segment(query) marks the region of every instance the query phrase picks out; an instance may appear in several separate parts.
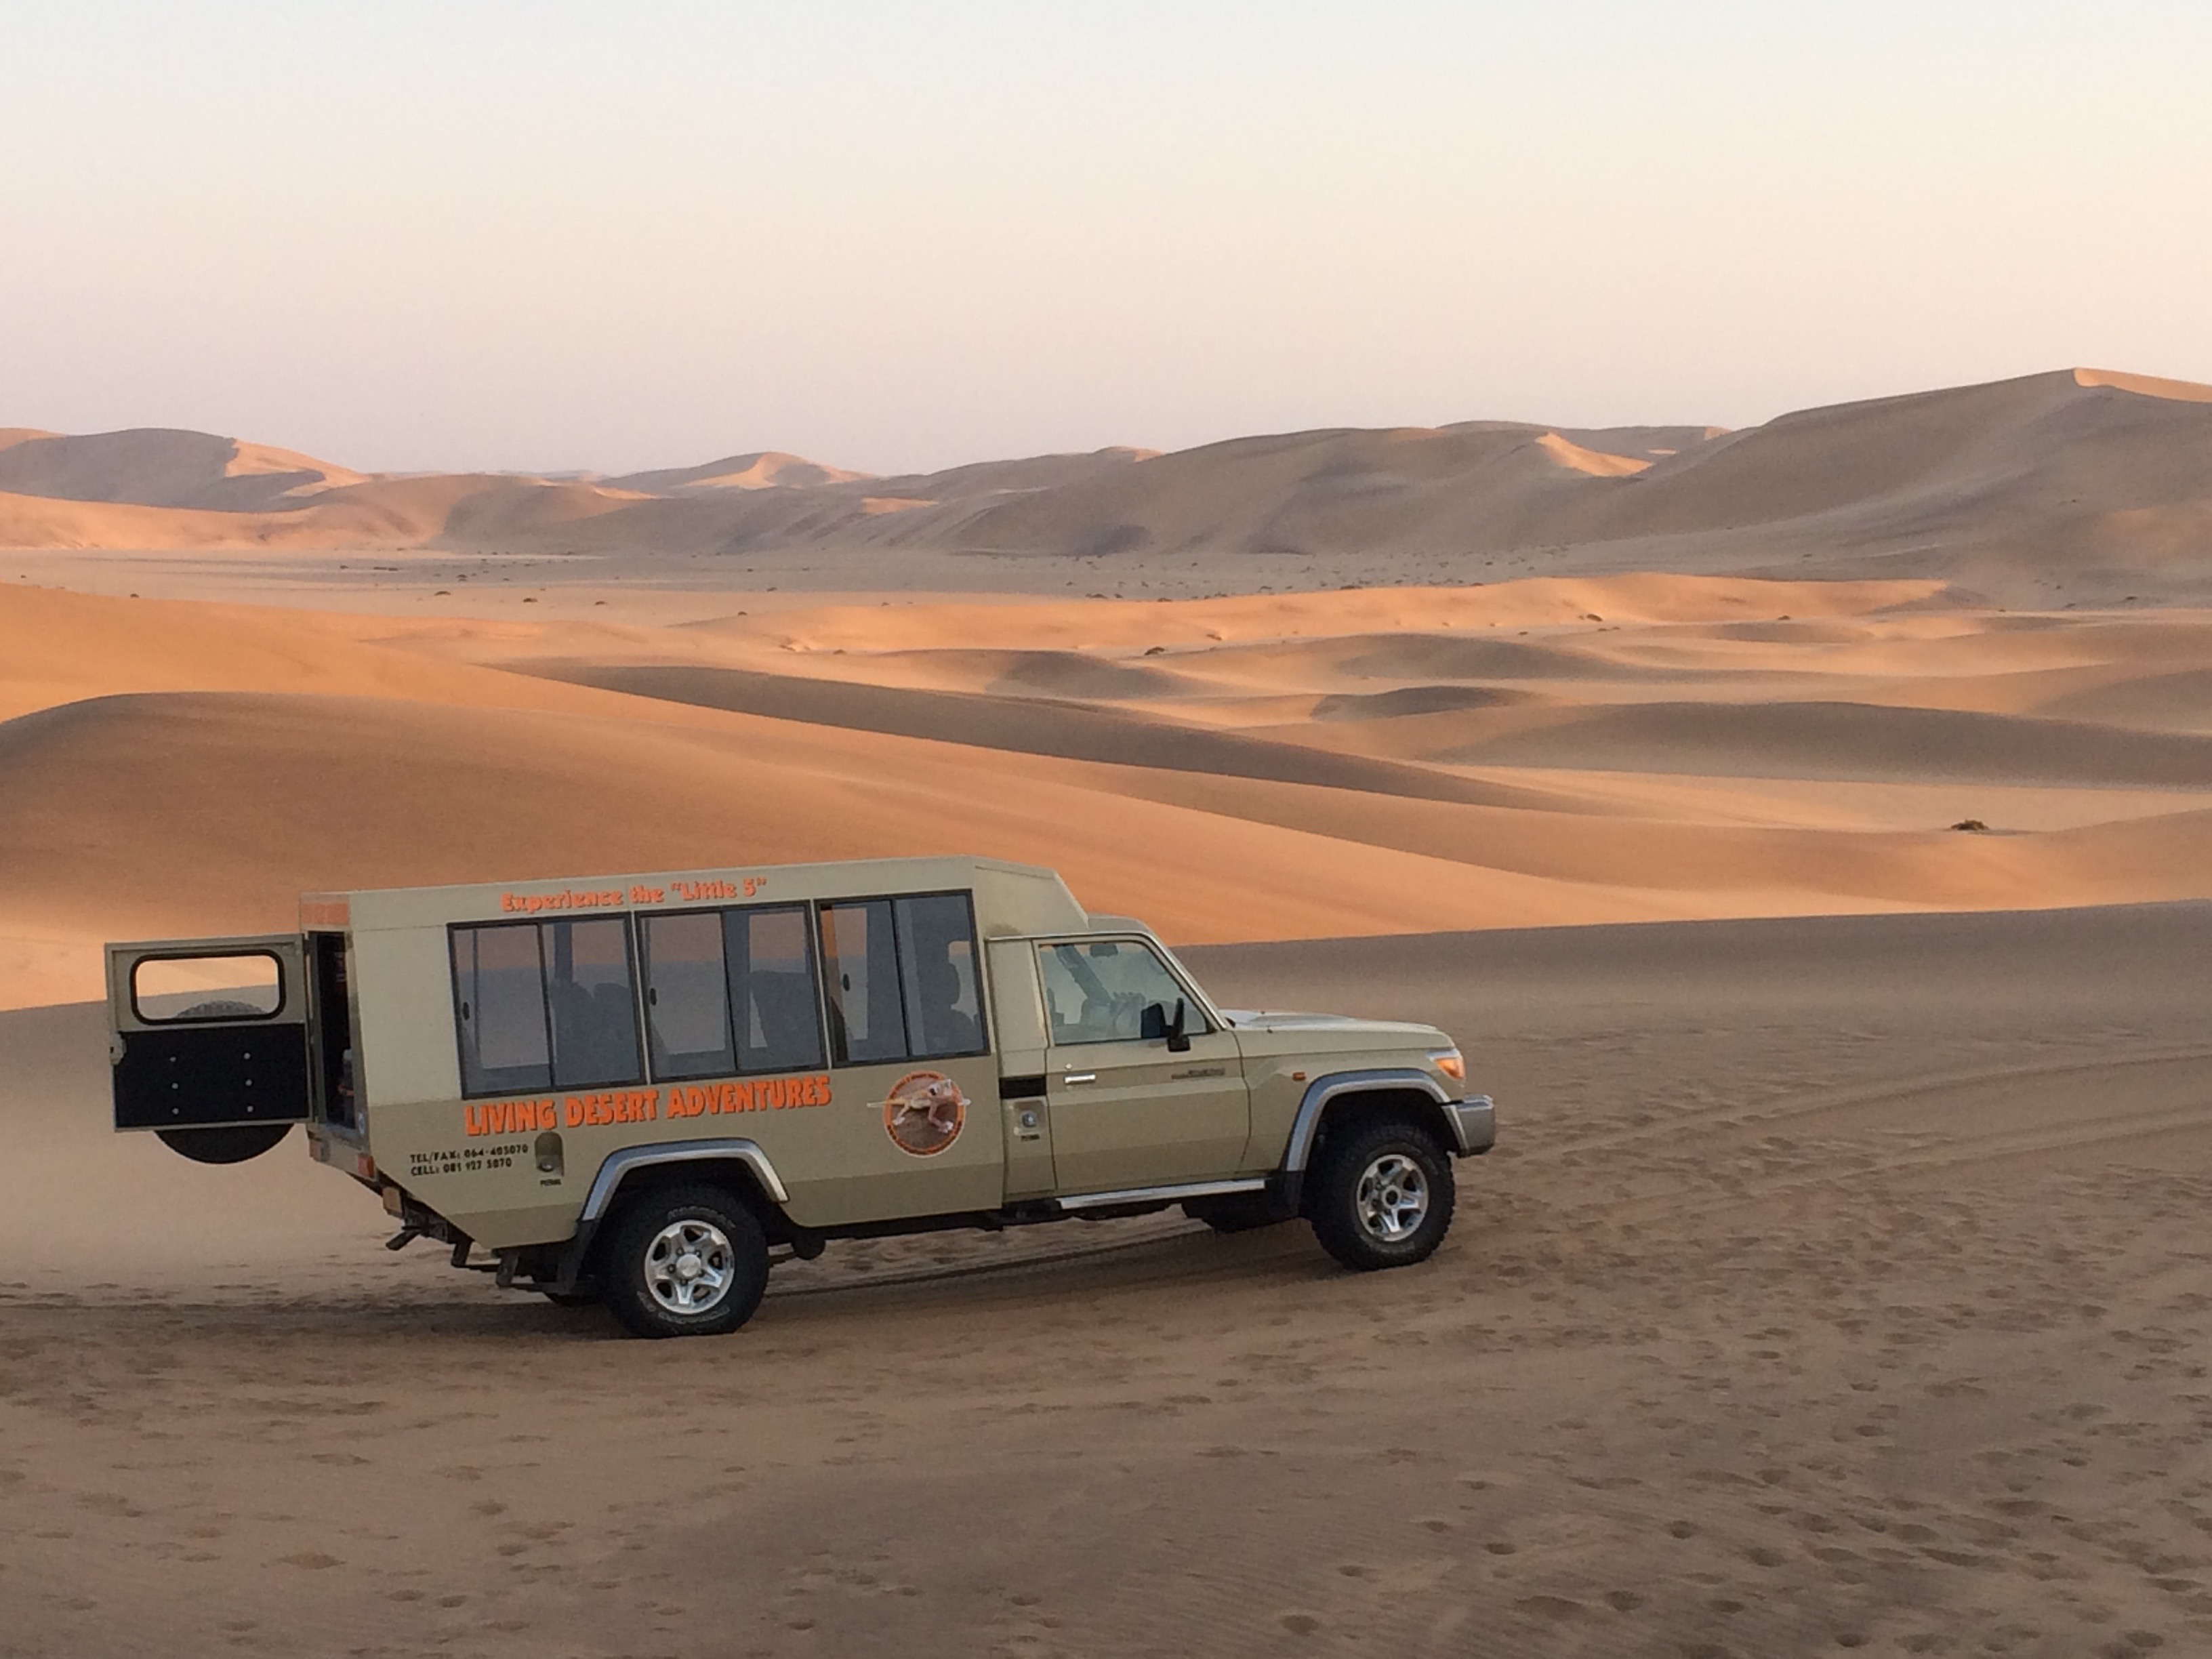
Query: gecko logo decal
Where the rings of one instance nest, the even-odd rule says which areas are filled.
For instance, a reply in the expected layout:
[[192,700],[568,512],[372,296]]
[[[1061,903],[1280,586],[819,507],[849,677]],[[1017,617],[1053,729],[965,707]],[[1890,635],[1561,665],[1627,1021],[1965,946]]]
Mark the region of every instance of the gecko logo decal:
[[956,1082],[944,1074],[934,1071],[918,1071],[903,1076],[890,1091],[883,1107],[885,1130],[894,1143],[908,1154],[919,1157],[934,1156],[952,1144],[963,1128],[969,1103]]

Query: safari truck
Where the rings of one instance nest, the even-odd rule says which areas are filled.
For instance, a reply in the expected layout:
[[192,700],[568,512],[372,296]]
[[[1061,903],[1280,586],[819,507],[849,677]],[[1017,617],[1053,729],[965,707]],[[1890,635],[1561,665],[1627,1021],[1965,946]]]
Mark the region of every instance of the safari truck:
[[1218,1008],[1169,949],[1138,921],[1087,914],[1052,871],[976,857],[941,857],[305,896],[297,933],[108,946],[115,1127],[152,1132],[185,1158],[222,1164],[266,1153],[302,1125],[309,1153],[374,1193],[398,1224],[390,1249],[428,1238],[466,1267],[565,1304],[600,1302],[641,1336],[727,1333],[756,1311],[773,1261],[817,1256],[832,1239],[1134,1215],[1176,1206],[1223,1232],[1305,1217],[1328,1252],[1355,1270],[1418,1263],[1438,1247],[1454,1213],[1454,1159],[1492,1147],[1492,1103],[1466,1092],[1462,1054],[1427,1025]]

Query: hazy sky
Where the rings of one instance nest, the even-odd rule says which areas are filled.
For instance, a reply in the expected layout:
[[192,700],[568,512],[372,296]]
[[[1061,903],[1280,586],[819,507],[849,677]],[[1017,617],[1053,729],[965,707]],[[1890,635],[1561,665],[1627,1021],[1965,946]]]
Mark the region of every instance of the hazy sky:
[[1516,5],[1218,0],[892,3],[0,3],[0,422],[82,431],[163,423],[245,434],[370,469],[635,467],[775,447],[879,471],[1121,441],[1168,448],[1256,430],[1481,418],[1747,424],[1793,407],[2086,362],[2212,381],[2212,3],[1891,2]]

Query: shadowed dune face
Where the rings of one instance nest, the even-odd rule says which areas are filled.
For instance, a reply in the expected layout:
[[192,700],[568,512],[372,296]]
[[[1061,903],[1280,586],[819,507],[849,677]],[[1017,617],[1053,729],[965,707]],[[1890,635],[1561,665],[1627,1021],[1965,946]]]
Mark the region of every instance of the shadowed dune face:
[[82,501],[252,513],[284,505],[288,498],[362,482],[362,475],[303,455],[190,430],[146,428],[82,436],[28,433],[0,448],[0,492]]

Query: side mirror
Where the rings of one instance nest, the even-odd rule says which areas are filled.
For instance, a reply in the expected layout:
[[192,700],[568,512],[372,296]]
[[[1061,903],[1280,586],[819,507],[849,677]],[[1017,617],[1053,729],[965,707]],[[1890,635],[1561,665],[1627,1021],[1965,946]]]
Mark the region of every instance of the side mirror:
[[1164,1005],[1157,1002],[1146,1005],[1140,1016],[1140,1038],[1146,1041],[1164,1040],[1168,1049],[1174,1053],[1188,1052],[1191,1046],[1191,1040],[1185,1031],[1187,1012],[1186,1000],[1179,997],[1170,1018]]

